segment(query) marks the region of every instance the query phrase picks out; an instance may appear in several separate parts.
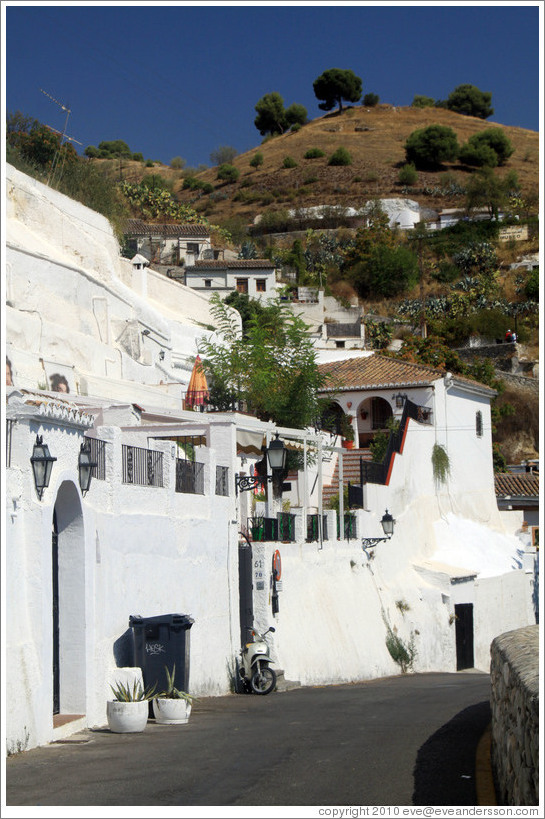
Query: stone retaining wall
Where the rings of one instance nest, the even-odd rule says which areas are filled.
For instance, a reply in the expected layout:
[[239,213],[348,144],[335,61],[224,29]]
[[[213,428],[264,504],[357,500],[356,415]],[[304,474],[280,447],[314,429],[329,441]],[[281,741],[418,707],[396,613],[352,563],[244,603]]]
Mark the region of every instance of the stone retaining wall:
[[491,650],[492,766],[501,805],[512,806],[539,805],[539,626],[535,625],[502,634],[492,641]]

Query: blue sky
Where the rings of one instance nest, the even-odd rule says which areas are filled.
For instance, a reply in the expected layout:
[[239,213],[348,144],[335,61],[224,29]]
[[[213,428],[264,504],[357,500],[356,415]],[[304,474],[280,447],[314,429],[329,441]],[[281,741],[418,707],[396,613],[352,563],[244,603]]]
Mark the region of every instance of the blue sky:
[[77,151],[105,140],[122,139],[147,158],[168,162],[181,155],[189,165],[210,164],[210,152],[221,145],[231,145],[241,153],[257,146],[262,139],[254,125],[255,104],[266,92],[279,91],[287,107],[293,102],[303,103],[311,119],[322,115],[312,85],[317,76],[331,67],[349,68],[362,78],[363,93],[378,93],[381,101],[401,106],[410,104],[416,93],[444,100],[458,84],[470,83],[492,93],[493,122],[539,130],[539,4],[447,3],[343,3],[239,3],[163,4],[107,3],[100,5],[71,3],[30,5],[6,2],[5,110],[18,110],[62,131],[66,115],[39,90],[43,89],[72,109],[66,132],[84,144]]

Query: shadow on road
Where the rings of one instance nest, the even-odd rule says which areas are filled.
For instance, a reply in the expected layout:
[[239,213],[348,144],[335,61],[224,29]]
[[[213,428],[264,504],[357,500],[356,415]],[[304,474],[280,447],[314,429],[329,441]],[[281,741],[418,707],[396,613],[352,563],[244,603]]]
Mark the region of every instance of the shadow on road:
[[463,710],[431,736],[419,749],[414,770],[414,780],[413,805],[452,806],[477,804],[475,776],[475,761],[477,745],[491,718],[490,702],[484,701]]

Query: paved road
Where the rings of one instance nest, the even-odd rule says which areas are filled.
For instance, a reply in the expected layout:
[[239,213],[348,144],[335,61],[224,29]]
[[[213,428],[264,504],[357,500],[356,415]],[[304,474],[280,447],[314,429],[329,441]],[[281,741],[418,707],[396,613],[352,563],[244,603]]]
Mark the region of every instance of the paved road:
[[345,685],[300,688],[267,696],[241,695],[202,699],[194,708],[187,726],[162,726],[150,721],[142,734],[123,735],[110,733],[107,728],[85,731],[75,736],[77,743],[57,743],[8,758],[6,772],[6,806],[93,806],[97,805],[154,806],[310,806],[475,805],[475,748],[490,719],[488,674],[474,673],[406,675]]

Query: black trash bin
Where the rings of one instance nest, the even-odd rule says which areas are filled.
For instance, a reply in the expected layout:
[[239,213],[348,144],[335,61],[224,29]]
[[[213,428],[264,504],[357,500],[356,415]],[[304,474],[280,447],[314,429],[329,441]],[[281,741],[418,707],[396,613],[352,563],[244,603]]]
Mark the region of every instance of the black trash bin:
[[175,665],[175,687],[188,692],[189,676],[189,657],[190,629],[194,621],[189,615],[167,614],[153,617],[130,616],[129,623],[133,637],[133,666],[141,668],[145,688],[157,684],[157,693],[168,687],[165,666],[171,671]]

